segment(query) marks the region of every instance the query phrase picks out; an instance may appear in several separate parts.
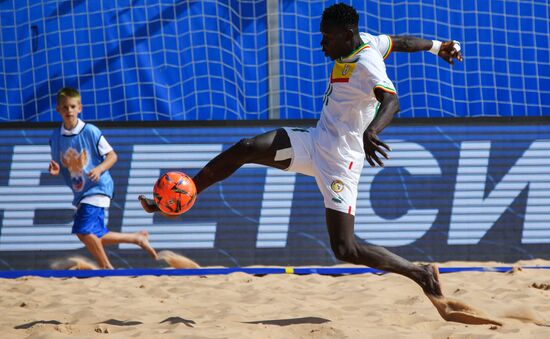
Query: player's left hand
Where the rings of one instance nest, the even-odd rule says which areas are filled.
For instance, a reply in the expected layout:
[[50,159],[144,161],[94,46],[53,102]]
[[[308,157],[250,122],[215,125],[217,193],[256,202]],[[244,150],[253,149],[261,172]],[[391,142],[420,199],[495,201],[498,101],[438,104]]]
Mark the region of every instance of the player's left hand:
[[60,166],[57,162],[52,159],[50,162],[48,170],[49,170],[50,175],[56,176],[59,175],[60,170]]
[[460,51],[461,49],[460,43],[457,41],[444,41],[446,42],[442,42],[438,56],[445,60],[448,64],[454,65],[454,63],[453,59],[455,59],[461,62],[463,61],[462,55]]
[[366,155],[366,159],[371,166],[372,167],[376,167],[377,164],[381,167],[385,167],[383,161],[379,158],[378,154],[382,155],[386,159],[390,159],[385,151],[391,151],[391,148],[383,142],[378,138],[378,134],[373,130],[368,129],[364,132],[363,136],[364,150]]
[[102,173],[102,171],[96,167],[94,168],[88,172],[88,178],[92,180],[94,182],[98,182]]

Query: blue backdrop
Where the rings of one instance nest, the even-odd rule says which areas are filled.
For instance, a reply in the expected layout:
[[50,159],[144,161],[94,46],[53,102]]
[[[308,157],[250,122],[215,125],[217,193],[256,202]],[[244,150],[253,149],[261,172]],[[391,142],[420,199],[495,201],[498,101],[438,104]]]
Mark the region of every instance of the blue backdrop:
[[[168,0],[108,1],[5,0],[0,2],[0,121],[60,121],[55,111],[54,95],[63,85],[72,86],[81,90],[85,107],[83,117],[88,120],[260,120],[269,118],[269,54],[266,1],[180,1]],[[387,60],[389,75],[395,82],[401,99],[402,117],[540,116],[550,116],[549,2],[545,0],[438,1],[434,0],[369,0],[349,2],[359,10],[361,29],[374,34],[411,34],[430,39],[456,39],[461,41],[466,61],[452,68],[429,53],[391,55]],[[319,45],[321,37],[318,31],[322,10],[334,1],[279,1],[278,12],[278,102],[274,103],[283,119],[318,118],[330,63],[322,54]]]

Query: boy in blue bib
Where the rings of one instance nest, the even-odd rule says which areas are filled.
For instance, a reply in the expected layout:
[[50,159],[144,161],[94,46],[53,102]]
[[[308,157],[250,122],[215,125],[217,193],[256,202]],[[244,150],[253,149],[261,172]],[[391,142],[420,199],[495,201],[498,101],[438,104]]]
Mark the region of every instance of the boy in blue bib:
[[132,243],[139,246],[150,254],[153,258],[157,259],[157,253],[150,245],[147,232],[143,230],[135,233],[121,233],[109,231],[104,222],[104,209],[109,207],[113,192],[113,180],[108,170],[117,162],[117,155],[100,131],[96,126],[84,122],[77,117],[82,110],[81,97],[79,92],[73,88],[65,87],[58,92],[56,109],[62,117],[63,123],[61,127],[53,131],[50,141],[52,159],[49,165],[49,173],[54,176],[61,174],[66,184],[73,190],[74,197],[72,204],[77,207],[72,231],[86,247],[94,257],[101,268],[108,269],[113,269],[104,249],[104,245],[112,245],[122,243]]

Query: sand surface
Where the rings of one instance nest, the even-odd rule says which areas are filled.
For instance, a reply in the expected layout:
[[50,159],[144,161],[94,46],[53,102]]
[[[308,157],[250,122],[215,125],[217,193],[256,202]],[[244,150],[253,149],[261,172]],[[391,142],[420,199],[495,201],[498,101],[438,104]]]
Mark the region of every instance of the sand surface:
[[[412,281],[394,274],[378,275],[367,274],[335,277],[315,275],[271,275],[260,277],[239,273],[224,276],[158,277],[153,276],[68,279],[26,277],[15,279],[0,279],[0,338],[550,338],[550,270],[534,270],[524,269],[506,273],[468,272],[440,274],[444,292],[447,297],[463,301],[494,319],[498,319],[503,325],[469,325],[444,321],[430,301]],[[482,265],[504,265],[496,263],[451,262],[438,264],[442,267]],[[521,262],[517,265],[539,265],[550,266],[550,261],[535,260]]]

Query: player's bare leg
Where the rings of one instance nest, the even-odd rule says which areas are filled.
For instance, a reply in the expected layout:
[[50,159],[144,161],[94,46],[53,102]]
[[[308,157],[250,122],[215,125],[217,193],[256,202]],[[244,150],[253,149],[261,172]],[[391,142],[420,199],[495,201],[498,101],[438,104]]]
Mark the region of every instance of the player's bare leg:
[[281,169],[286,169],[290,164],[290,159],[279,161],[275,161],[276,151],[291,147],[290,140],[285,130],[281,128],[251,138],[243,139],[214,158],[193,178],[197,189],[198,194],[213,184],[227,178],[243,165],[249,163],[255,163]]
[[439,297],[442,293],[438,278],[437,266],[433,265],[416,265],[382,247],[359,243],[356,239],[354,233],[354,223],[355,219],[353,215],[337,211],[330,209],[326,209],[326,217],[328,230],[332,249],[337,259],[347,262],[360,265],[364,265],[389,272],[400,274],[409,278],[416,282],[423,290],[428,295]]
[[114,268],[111,264],[107,256],[101,239],[99,239],[96,235],[92,234],[77,234],[77,236],[81,242],[85,245],[88,250],[92,255],[94,257],[100,268],[105,269],[112,269]]
[[154,248],[150,245],[149,240],[149,235],[147,231],[143,230],[135,233],[129,233],[109,232],[104,235],[101,239],[102,244],[106,246],[122,243],[131,243],[139,246],[148,253],[156,260],[158,259],[158,255]]
[[[285,130],[281,128],[250,138],[243,139],[218,155],[213,159],[200,171],[195,176],[193,180],[197,189],[197,194],[199,194],[207,188],[217,182],[224,180],[245,164],[250,163],[255,163],[281,169],[286,169],[290,164],[290,159],[279,161],[275,161],[275,156],[277,151],[291,147],[290,140]],[[158,212],[159,210],[153,199],[140,195],[138,198],[143,209],[148,213]]]

